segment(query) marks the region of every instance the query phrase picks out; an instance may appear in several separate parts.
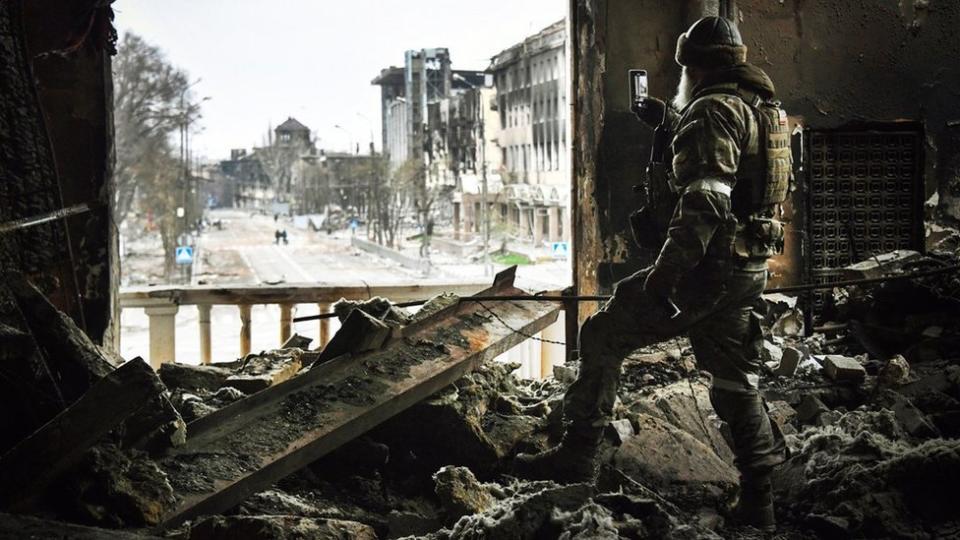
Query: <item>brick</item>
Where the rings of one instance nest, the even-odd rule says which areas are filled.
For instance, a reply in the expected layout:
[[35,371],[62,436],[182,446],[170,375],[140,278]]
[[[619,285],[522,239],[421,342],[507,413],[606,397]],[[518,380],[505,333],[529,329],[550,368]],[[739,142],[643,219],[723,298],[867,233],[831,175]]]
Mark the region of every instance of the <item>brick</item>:
[[813,424],[822,413],[829,411],[829,408],[817,397],[807,393],[796,408],[796,416],[798,421],[803,424]]
[[824,368],[827,376],[836,381],[862,381],[866,375],[866,371],[859,361],[853,358],[837,355],[827,355],[824,362]]
[[793,347],[785,347],[782,351],[782,353],[779,365],[775,371],[775,374],[779,376],[792,377],[796,372],[804,356],[800,350]]

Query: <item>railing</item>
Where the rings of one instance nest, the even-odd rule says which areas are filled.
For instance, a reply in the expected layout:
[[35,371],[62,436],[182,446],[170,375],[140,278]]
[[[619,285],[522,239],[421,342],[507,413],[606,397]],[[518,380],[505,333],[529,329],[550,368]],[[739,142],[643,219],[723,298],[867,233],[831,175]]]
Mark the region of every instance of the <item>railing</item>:
[[[144,309],[149,319],[149,363],[157,370],[162,363],[176,362],[176,317],[180,306],[197,306],[199,317],[200,359],[203,364],[211,364],[213,356],[213,347],[211,325],[211,310],[213,306],[230,305],[238,307],[240,323],[240,356],[250,353],[252,337],[251,313],[253,305],[279,305],[280,311],[278,347],[292,335],[294,306],[306,304],[317,304],[321,313],[328,313],[332,304],[340,299],[363,300],[378,296],[386,298],[396,303],[425,299],[443,293],[452,293],[463,296],[471,295],[488,287],[487,280],[475,283],[443,283],[376,285],[357,284],[343,285],[292,284],[232,287],[214,286],[150,287],[121,289],[119,300],[121,309]],[[521,375],[532,378],[543,377],[551,371],[553,363],[563,361],[563,348],[531,340],[512,351],[508,359],[522,364]],[[325,345],[330,337],[330,319],[321,319],[319,323],[319,346]],[[543,331],[547,339],[562,340],[563,326],[559,323]]]

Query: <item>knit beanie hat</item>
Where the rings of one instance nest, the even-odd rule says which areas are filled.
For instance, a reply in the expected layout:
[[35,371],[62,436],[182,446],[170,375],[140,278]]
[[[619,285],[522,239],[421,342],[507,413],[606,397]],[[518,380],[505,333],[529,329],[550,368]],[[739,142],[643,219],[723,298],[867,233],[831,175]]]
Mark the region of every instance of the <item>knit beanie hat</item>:
[[677,63],[683,66],[689,66],[713,69],[740,64],[746,61],[747,49],[736,26],[723,17],[703,17],[693,24],[687,32],[679,36],[675,58]]

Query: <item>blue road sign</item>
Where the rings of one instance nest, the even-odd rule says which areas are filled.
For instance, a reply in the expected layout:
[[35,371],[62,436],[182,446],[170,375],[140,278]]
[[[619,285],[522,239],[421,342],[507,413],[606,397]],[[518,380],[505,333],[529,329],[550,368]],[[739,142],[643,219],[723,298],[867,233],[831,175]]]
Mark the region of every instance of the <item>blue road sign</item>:
[[551,245],[553,257],[559,259],[565,259],[569,257],[569,242],[552,242]]
[[193,261],[193,247],[189,246],[179,246],[175,248],[175,260],[176,264],[181,265],[191,265]]

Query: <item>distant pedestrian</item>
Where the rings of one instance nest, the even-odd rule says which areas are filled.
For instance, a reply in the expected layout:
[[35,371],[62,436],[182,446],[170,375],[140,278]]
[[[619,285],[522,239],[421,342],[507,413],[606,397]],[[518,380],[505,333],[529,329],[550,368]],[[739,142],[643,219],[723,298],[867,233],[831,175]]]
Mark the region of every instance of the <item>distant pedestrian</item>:
[[434,222],[432,218],[427,221],[421,236],[421,244],[419,252],[421,258],[429,258],[431,239],[434,229]]

